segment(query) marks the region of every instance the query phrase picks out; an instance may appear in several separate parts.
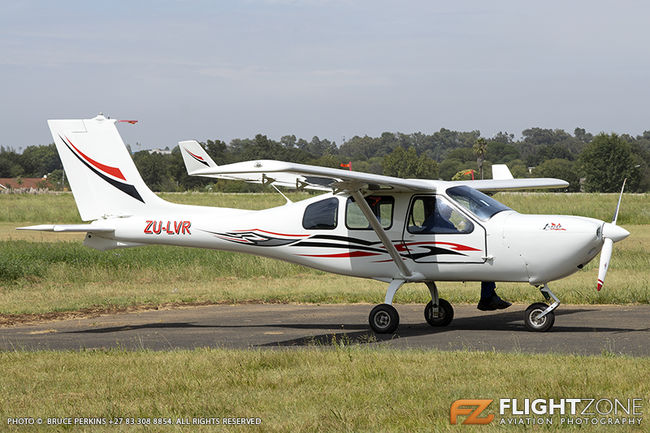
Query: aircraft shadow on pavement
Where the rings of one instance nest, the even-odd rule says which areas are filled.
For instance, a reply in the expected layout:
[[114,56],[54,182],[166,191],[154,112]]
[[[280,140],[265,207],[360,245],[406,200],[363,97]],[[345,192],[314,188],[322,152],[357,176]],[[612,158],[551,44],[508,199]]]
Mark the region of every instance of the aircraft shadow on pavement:
[[[344,324],[336,323],[277,323],[222,325],[218,324],[201,324],[186,322],[150,323],[134,325],[126,325],[73,331],[69,333],[116,333],[141,330],[170,329],[271,329],[318,330],[325,331],[315,335],[307,335],[292,339],[262,344],[257,347],[300,346],[328,346],[334,343],[357,344],[369,344],[404,338],[438,334],[456,331],[506,331],[527,332],[522,319],[522,315],[520,311],[510,312],[503,311],[488,315],[482,314],[470,317],[455,318],[448,327],[433,328],[424,322],[417,324],[402,324],[396,334],[376,334],[370,330],[369,325],[365,323]],[[556,325],[550,332],[551,334],[566,333],[584,333],[607,332],[621,333],[639,331],[635,329],[609,327],[579,326],[561,326],[561,317],[572,314],[589,312],[594,310],[586,309],[560,310],[556,311]]]
[[[493,314],[489,316],[484,315],[471,317],[457,318],[447,327],[434,328],[425,323],[410,325],[401,325],[398,331],[393,334],[376,334],[370,330],[368,326],[364,326],[365,331],[327,333],[313,336],[309,336],[259,345],[258,347],[299,346],[326,346],[339,343],[352,344],[364,344],[379,343],[402,338],[415,337],[457,331],[513,331],[529,333],[524,326],[520,312],[503,312]],[[615,333],[638,332],[639,329],[604,327],[576,326],[556,326],[550,332],[550,334],[567,333],[588,333],[611,332]],[[580,309],[567,311],[557,311],[555,316],[560,316],[583,312],[594,311],[589,309]],[[353,329],[355,328],[345,324],[344,329]],[[292,327],[298,327],[295,325],[288,325]]]

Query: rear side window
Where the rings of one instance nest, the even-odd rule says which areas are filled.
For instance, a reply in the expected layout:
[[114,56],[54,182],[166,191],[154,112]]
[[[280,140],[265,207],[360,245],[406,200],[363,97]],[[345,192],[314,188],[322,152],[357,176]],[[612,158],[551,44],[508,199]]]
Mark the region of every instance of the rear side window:
[[[394,202],[393,196],[368,196],[365,199],[374,214],[384,229],[389,229],[392,225],[392,221]],[[346,226],[350,229],[371,229],[367,219],[352,197],[347,199],[346,214]]]
[[303,227],[306,229],[335,229],[337,226],[338,204],[339,200],[336,198],[330,198],[308,205],[303,216]]

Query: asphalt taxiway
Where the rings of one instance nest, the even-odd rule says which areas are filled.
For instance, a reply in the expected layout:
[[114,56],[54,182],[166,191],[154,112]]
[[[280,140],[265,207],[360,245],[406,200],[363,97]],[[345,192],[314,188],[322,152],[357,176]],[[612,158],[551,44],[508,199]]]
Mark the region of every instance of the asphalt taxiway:
[[71,350],[99,348],[170,350],[204,347],[251,348],[276,348],[332,345],[332,341],[401,348],[434,348],[444,350],[463,349],[514,352],[545,352],[587,354],[617,353],[639,356],[650,356],[650,305],[612,306],[580,305],[562,305],[556,312],[555,325],[551,331],[543,333],[530,332],[524,327],[523,315],[526,305],[514,305],[508,309],[496,312],[480,312],[472,305],[455,305],[455,319],[448,327],[432,328],[424,321],[422,305],[397,305],[401,323],[397,333],[389,335],[374,334],[368,327],[368,315],[373,305],[363,304],[344,305],[244,304],[240,305],[218,305],[116,314],[69,320],[54,321],[0,328],[0,350],[26,349]]

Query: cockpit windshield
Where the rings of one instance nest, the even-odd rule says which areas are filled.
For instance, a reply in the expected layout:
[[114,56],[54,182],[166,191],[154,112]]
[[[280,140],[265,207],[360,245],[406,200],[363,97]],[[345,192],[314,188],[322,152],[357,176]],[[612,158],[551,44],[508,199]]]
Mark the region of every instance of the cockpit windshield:
[[446,189],[446,192],[448,196],[465,209],[477,216],[481,220],[485,221],[489,219],[497,213],[506,210],[511,210],[510,208],[488,196],[479,191],[467,186],[457,186]]

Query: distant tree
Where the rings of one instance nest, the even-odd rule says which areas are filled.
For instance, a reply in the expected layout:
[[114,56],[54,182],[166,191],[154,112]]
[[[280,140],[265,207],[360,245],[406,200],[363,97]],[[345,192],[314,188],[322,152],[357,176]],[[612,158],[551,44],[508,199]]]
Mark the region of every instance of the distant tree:
[[561,159],[551,159],[543,162],[533,170],[533,176],[538,177],[544,177],[561,179],[569,182],[569,186],[565,189],[570,192],[576,192],[580,191],[580,178],[577,172],[574,162],[565,159]]
[[634,170],[634,159],[629,144],[616,134],[603,134],[596,136],[585,148],[581,154],[579,159],[581,170],[585,177],[584,189],[588,192],[615,192],[620,190],[623,180],[626,176],[631,187],[638,185],[639,173]]
[[20,162],[21,155],[10,149],[4,147],[0,147],[0,177],[9,178],[13,178],[24,174],[24,170]]
[[529,177],[529,172],[527,167],[523,161],[519,159],[513,160],[508,163],[508,166],[514,178],[522,178]]
[[61,169],[62,165],[55,145],[53,143],[46,146],[28,146],[23,152],[20,158],[20,162],[24,170],[26,176],[33,177],[41,177],[57,169]]
[[489,141],[492,142],[497,143],[512,144],[514,141],[514,134],[500,131],[492,137]]
[[531,165],[537,165],[543,161],[553,159],[558,159],[575,160],[577,156],[572,153],[569,148],[561,143],[554,143],[538,147],[536,158],[536,163]]
[[204,146],[203,146],[212,159],[219,165],[223,165],[232,162],[230,156],[226,143],[222,141],[217,139],[218,140],[207,140]]
[[383,173],[388,176],[392,176],[404,178],[413,178],[438,179],[438,166],[436,162],[425,155],[418,156],[414,147],[411,147],[407,150],[401,147],[397,147],[394,151],[387,155],[383,159]]
[[486,157],[495,163],[500,164],[506,163],[520,158],[520,154],[517,148],[513,144],[500,141],[494,141],[494,139],[491,139],[488,144],[488,149]]
[[476,156],[477,163],[480,179],[483,179],[483,163],[485,159],[487,152],[488,142],[483,138],[478,138],[473,146],[473,150]]
[[286,147],[291,148],[296,147],[297,143],[297,140],[295,135],[284,135],[286,136],[282,136],[280,140],[281,144],[285,146]]
[[172,159],[169,155],[164,155],[157,153],[150,153],[147,151],[139,151],[134,154],[133,158],[137,168],[147,186],[154,191],[172,191],[177,188],[170,169],[170,163]]
[[453,158],[449,158],[443,160],[439,165],[439,174],[441,179],[446,180],[451,180],[454,175],[459,171],[469,166],[465,162],[459,159]]
[[377,138],[366,136],[362,137],[356,136],[343,143],[338,150],[339,155],[345,160],[366,160],[374,156],[385,156],[388,152],[382,154],[378,149],[379,147]]
[[306,143],[299,148],[308,153],[313,157],[319,157],[328,154],[336,154],[338,150],[333,142],[326,139],[321,140],[318,136],[314,136],[310,142],[303,142]]
[[587,133],[585,129],[583,128],[576,127],[574,131],[574,134],[575,138],[584,143],[588,143],[593,139],[593,135],[591,133]]
[[468,147],[462,147],[458,148],[454,148],[448,150],[444,159],[457,159],[466,162],[471,162],[472,164],[476,157],[474,152],[472,148]]

